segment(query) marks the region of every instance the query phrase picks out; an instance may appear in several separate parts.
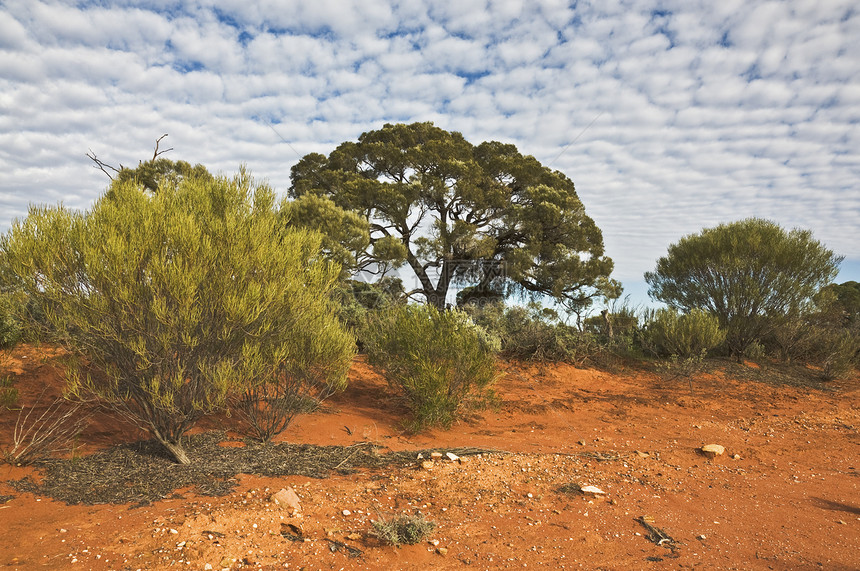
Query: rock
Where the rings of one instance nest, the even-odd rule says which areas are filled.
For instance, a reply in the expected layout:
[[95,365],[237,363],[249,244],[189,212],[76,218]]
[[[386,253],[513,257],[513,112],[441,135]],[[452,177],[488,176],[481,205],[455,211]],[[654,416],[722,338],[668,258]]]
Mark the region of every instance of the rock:
[[300,500],[296,493],[292,487],[288,487],[288,488],[280,490],[271,496],[271,501],[285,509],[289,510],[294,513],[301,511],[301,507]]
[[584,446],[586,445],[586,441],[584,440],[579,440],[578,443],[579,445]]
[[442,453],[438,452],[432,452],[430,456],[431,458],[432,459],[437,460],[442,458],[443,457]]
[[206,563],[204,566],[204,571],[210,571],[214,568],[213,567],[210,563]]
[[444,547],[437,547],[436,552],[441,555],[446,555],[448,551],[448,549]]
[[460,458],[455,454],[451,452],[447,452],[446,455],[451,462],[456,462],[460,460]]
[[434,462],[430,460],[424,460],[421,464],[422,468],[427,470],[431,470],[434,466]]
[[651,455],[649,453],[637,450],[634,452],[641,458],[647,458]]
[[737,460],[741,459],[741,456],[737,453],[732,456],[733,459]]
[[589,485],[581,486],[580,491],[584,494],[589,494],[597,496],[598,495],[605,495],[606,492],[595,486]]
[[342,511],[342,515],[345,516],[349,516],[351,515],[351,511],[347,509],[345,509]]
[[700,449],[703,454],[709,458],[714,458],[717,456],[723,455],[725,453],[725,449],[723,446],[716,444],[707,444]]

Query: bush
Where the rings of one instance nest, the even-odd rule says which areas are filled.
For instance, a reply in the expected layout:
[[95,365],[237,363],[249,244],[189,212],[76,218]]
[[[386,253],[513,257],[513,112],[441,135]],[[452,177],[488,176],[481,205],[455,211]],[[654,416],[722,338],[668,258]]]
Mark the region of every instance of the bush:
[[[320,258],[320,235],[305,230],[285,230],[275,209],[275,193],[268,187],[254,185],[248,175],[241,171],[234,179],[188,176],[151,194],[133,180],[114,182],[108,192],[85,214],[60,207],[32,207],[26,220],[16,222],[0,244],[1,266],[19,278],[22,290],[42,308],[56,338],[93,367],[92,376],[72,367],[69,372],[71,394],[94,393],[141,428],[150,432],[180,463],[189,462],[182,437],[203,415],[224,406],[228,394],[278,381],[285,370],[316,383],[320,379],[339,387],[345,382],[345,366],[355,349],[352,337],[341,330],[330,297],[341,268]],[[323,361],[318,348],[337,364],[317,371],[313,366]],[[319,344],[313,336],[327,336]]]
[[719,346],[725,341],[726,332],[720,327],[718,319],[704,310],[694,309],[683,315],[672,309],[662,309],[657,311],[647,326],[646,333],[648,340],[659,356],[674,356],[684,359],[700,356]]
[[22,339],[22,327],[19,319],[20,309],[20,304],[17,300],[17,296],[6,293],[0,294],[0,351],[4,351],[12,349]]
[[825,381],[847,378],[857,366],[860,361],[860,338],[847,330],[820,329],[815,336],[815,343],[814,352],[822,368],[822,375]]
[[486,395],[496,377],[494,349],[480,327],[474,324],[466,314],[456,310],[440,311],[431,306],[410,305],[394,308],[372,319],[368,325],[366,336],[366,349],[369,363],[381,368],[384,376],[392,387],[403,392],[413,414],[412,429],[417,430],[429,426],[449,427],[466,399]]
[[399,515],[391,519],[374,521],[372,525],[375,534],[384,542],[397,547],[404,544],[411,545],[418,544],[431,534],[436,526],[434,522],[428,520],[421,515]]
[[600,349],[595,336],[587,332],[581,332],[559,321],[558,314],[553,310],[534,304],[524,307],[519,306],[507,307],[500,303],[491,303],[478,307],[472,306],[467,309],[477,324],[497,339],[502,354],[507,357],[540,361],[581,363],[586,359],[595,355]]

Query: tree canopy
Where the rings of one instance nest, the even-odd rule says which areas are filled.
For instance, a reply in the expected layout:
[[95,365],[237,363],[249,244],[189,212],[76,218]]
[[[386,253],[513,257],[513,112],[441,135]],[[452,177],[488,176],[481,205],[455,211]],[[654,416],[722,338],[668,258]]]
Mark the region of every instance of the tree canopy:
[[797,229],[786,231],[772,221],[750,218],[704,230],[699,234],[688,235],[669,247],[668,254],[658,260],[655,271],[644,274],[651,298],[681,310],[705,309],[718,317],[721,325],[727,329],[727,344],[735,355],[740,356],[752,342],[758,340],[766,332],[770,318],[795,314],[809,304],[816,293],[836,277],[841,259],[815,239],[809,231]]
[[394,266],[409,265],[418,283],[409,294],[421,294],[437,308],[443,308],[451,286],[456,283],[474,287],[478,291],[517,290],[525,294],[550,295],[578,309],[587,306],[595,295],[618,296],[621,285],[608,278],[614,264],[604,253],[602,233],[586,212],[569,178],[540,164],[534,157],[521,155],[514,145],[491,141],[472,146],[459,132],[448,132],[428,122],[408,124],[386,124],[382,129],[363,133],[356,142],[343,142],[327,157],[316,152],[305,156],[292,168],[291,198],[307,201],[309,196],[328,198],[335,206],[361,215],[370,225],[365,247],[355,249],[355,269],[384,273]]

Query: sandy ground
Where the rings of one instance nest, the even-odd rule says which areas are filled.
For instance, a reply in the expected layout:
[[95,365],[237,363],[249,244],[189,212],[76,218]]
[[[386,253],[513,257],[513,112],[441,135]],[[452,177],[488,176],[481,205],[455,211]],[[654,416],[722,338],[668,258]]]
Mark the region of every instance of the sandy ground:
[[[70,505],[16,491],[6,482],[39,474],[31,468],[0,465],[0,495],[15,496],[0,506],[0,564],[12,569],[462,569],[807,569],[860,570],[860,377],[833,384],[826,390],[729,379],[720,371],[696,377],[691,384],[629,369],[613,373],[564,366],[501,362],[503,375],[497,385],[500,405],[480,412],[450,429],[407,436],[399,426],[406,412],[379,376],[357,357],[348,390],[329,400],[321,413],[299,418],[282,438],[291,442],[346,445],[371,441],[389,450],[471,447],[501,451],[452,461],[446,458],[425,464],[316,479],[242,476],[233,494],[208,498],[184,489],[151,505]],[[23,347],[11,359],[24,405],[44,387],[60,387],[56,351]],[[371,521],[390,518],[400,513],[421,514],[438,525],[425,543],[397,548],[383,544],[372,533]],[[93,423],[76,442],[78,455],[143,436],[114,419]],[[302,501],[299,514],[271,502],[272,493],[291,486]],[[17,412],[0,412],[0,445],[7,446]],[[559,490],[571,484],[596,486],[607,493],[596,496]],[[698,450],[708,443],[724,445],[727,453],[710,460]],[[661,546],[651,541],[642,519],[664,533]],[[205,422],[203,428],[224,427],[224,418]],[[300,534],[303,541],[291,541],[281,533]]]

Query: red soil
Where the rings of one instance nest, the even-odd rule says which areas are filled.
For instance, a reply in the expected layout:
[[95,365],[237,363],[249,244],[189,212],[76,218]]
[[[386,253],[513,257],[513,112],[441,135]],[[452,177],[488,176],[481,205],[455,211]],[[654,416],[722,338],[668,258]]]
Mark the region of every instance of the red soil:
[[[572,568],[597,569],[860,569],[860,377],[841,382],[826,391],[728,379],[721,374],[701,375],[690,385],[630,370],[615,374],[566,366],[501,363],[504,375],[497,385],[501,406],[481,412],[449,429],[408,436],[399,427],[406,412],[379,376],[359,358],[352,367],[350,389],[328,401],[324,412],[299,418],[283,437],[292,442],[345,445],[370,441],[394,451],[438,447],[476,447],[503,450],[512,454],[472,456],[465,462],[437,461],[432,468],[392,468],[324,479],[240,477],[240,485],[229,497],[202,497],[188,490],[145,507],[122,505],[74,506],[16,491],[5,482],[34,474],[33,469],[0,465],[0,494],[16,496],[0,507],[0,564],[12,569],[431,569]],[[23,405],[33,401],[44,386],[57,393],[61,384],[57,351],[23,347],[11,359]],[[398,548],[383,545],[371,533],[370,520],[405,512],[422,514],[439,525],[426,543]],[[91,424],[77,442],[79,455],[144,435],[116,420],[103,418]],[[302,501],[302,517],[294,517],[269,501],[271,494],[292,485]],[[639,516],[647,516],[678,544],[675,549],[650,543]],[[560,493],[557,488],[569,483],[596,485],[607,493],[604,498]],[[16,415],[8,411],[0,412],[0,447],[8,446]],[[281,536],[282,524],[296,524],[307,540],[293,543]],[[709,442],[726,446],[725,455],[709,460],[697,450]],[[330,539],[360,549],[364,554],[353,559]],[[218,427],[225,419],[208,420],[203,428]]]

